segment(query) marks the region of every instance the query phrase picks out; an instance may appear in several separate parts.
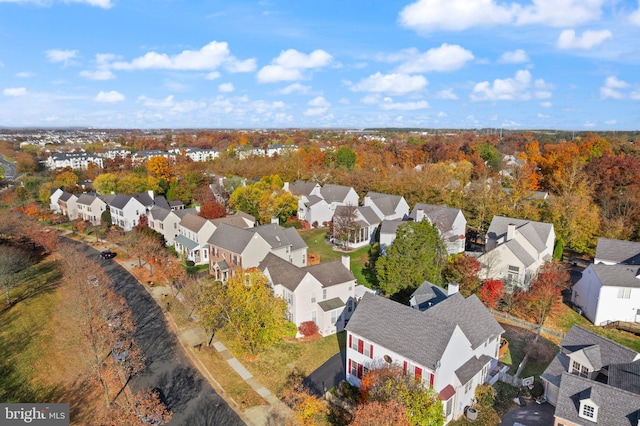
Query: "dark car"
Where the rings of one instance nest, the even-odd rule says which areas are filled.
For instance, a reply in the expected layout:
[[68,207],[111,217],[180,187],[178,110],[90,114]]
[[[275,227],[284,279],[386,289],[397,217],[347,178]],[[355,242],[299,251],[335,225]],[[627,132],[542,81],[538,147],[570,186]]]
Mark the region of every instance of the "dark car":
[[111,259],[115,257],[116,255],[116,253],[110,250],[106,250],[101,252],[100,257],[103,259]]

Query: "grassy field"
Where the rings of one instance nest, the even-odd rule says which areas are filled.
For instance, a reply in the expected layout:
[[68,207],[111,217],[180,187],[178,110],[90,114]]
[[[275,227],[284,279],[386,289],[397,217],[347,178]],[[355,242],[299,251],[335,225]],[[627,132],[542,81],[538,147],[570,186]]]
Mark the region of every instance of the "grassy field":
[[298,378],[306,377],[331,357],[340,351],[340,348],[344,348],[345,332],[335,335],[308,341],[292,342],[282,342],[261,353],[256,357],[250,358],[238,353],[234,354],[245,367],[267,388],[279,396],[289,380]]
[[[323,229],[310,229],[312,230],[299,231],[301,236],[307,245],[309,252],[320,256],[320,261],[324,262],[332,260],[340,259],[344,252],[333,250],[333,245],[326,242],[326,237],[329,230]],[[351,260],[351,269],[358,283],[366,286],[370,288],[375,288],[376,284],[375,278],[366,267],[369,257],[369,245],[347,253]]]

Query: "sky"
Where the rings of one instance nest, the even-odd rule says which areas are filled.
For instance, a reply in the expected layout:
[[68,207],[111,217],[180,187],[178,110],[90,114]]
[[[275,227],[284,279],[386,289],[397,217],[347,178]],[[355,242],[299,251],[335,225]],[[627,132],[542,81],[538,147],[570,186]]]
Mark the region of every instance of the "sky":
[[598,130],[638,130],[640,121],[640,0],[262,0],[0,0],[0,127],[187,128],[360,128],[385,127]]

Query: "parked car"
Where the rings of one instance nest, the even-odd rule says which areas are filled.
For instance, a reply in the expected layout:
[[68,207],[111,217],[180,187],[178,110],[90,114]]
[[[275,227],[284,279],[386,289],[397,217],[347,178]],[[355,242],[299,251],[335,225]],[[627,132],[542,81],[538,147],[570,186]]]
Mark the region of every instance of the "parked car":
[[104,250],[106,251],[102,251],[100,255],[102,259],[111,259],[115,257],[116,257],[116,253],[110,250]]

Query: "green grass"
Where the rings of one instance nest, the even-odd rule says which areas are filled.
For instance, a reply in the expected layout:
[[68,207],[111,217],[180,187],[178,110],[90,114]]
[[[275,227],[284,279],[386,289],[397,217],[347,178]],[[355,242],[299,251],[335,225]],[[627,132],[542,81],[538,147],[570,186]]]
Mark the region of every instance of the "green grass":
[[45,263],[34,266],[40,273],[21,283],[11,294],[12,300],[18,300],[18,302],[0,311],[0,402],[51,402],[56,399],[57,390],[55,386],[43,385],[35,375],[36,368],[46,363],[46,348],[50,347],[55,334],[51,320],[59,299],[56,292],[50,290],[52,281],[56,279],[55,269]]
[[255,358],[248,357],[243,354],[235,353],[238,360],[267,388],[279,396],[290,380],[306,377],[331,357],[340,351],[345,346],[345,331],[334,335],[309,341],[291,342],[282,342],[262,352]]
[[[508,354],[510,358],[510,364],[504,359],[500,360],[504,363],[510,365],[509,374],[514,375],[516,372],[525,355],[525,350],[528,343],[534,339],[536,334],[530,331],[518,328],[518,327],[501,324],[505,330],[504,337],[509,341],[509,349]],[[529,359],[520,375],[521,378],[532,376],[539,377],[559,350],[558,346],[555,343],[541,337],[539,341],[545,348],[543,359],[537,360]]]
[[[320,256],[320,261],[325,262],[342,258],[344,252],[333,250],[333,245],[329,244],[325,239],[328,233],[327,229],[310,229],[312,230],[298,231],[308,247],[308,252],[315,254]],[[375,288],[377,284],[375,278],[366,267],[369,257],[369,253],[370,245],[348,252],[351,264],[351,269],[358,283],[366,286],[370,288]]]

